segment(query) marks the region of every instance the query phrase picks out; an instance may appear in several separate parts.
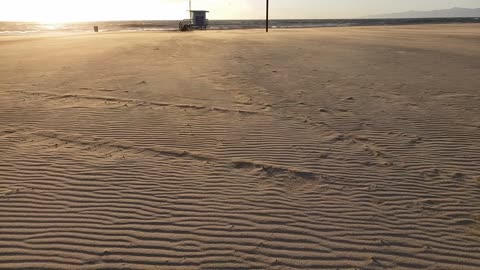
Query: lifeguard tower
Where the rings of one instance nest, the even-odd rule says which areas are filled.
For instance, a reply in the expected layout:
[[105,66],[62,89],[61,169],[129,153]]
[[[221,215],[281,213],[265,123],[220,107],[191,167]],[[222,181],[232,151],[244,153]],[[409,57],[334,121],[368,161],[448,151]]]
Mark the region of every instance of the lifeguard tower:
[[191,7],[191,2],[190,0],[189,10],[188,10],[190,17],[190,19],[186,19],[179,23],[179,30],[182,31],[189,31],[197,29],[203,30],[207,30],[206,29],[208,25],[207,13],[210,11],[202,10],[192,10]]

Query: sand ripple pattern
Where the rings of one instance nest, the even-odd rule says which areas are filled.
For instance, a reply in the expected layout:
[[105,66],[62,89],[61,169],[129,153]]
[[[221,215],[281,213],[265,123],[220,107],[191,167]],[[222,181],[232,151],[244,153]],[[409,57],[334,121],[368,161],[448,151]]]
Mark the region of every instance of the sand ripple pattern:
[[[328,55],[341,55],[347,43],[327,45],[338,49],[322,58],[344,74],[326,70],[320,74],[306,61],[312,56],[294,55],[289,65],[301,66],[301,73],[282,65],[283,46],[289,46],[279,33],[277,46],[265,56],[257,49],[242,49],[227,36],[216,57],[231,55],[230,48],[243,57],[235,57],[221,70],[209,70],[215,79],[196,78],[217,100],[185,98],[160,98],[160,87],[132,84],[121,90],[78,86],[60,88],[14,84],[0,84],[0,269],[430,269],[480,269],[480,127],[477,92],[479,85],[458,87],[459,95],[443,90],[430,90],[428,100],[415,99],[424,85],[420,78],[414,86],[396,84],[398,80],[375,80],[356,65],[366,59],[386,64],[384,47],[366,55],[369,49],[350,56],[357,61],[334,62]],[[269,65],[247,58],[253,55],[270,60]],[[138,53],[150,57],[153,50],[146,45]],[[438,76],[438,88],[449,83]],[[394,58],[405,65],[412,59]],[[186,57],[194,55],[187,43]],[[262,72],[260,80],[251,70]],[[385,72],[397,69],[385,65]],[[304,44],[313,53],[321,52]],[[453,60],[462,56],[451,54]]]

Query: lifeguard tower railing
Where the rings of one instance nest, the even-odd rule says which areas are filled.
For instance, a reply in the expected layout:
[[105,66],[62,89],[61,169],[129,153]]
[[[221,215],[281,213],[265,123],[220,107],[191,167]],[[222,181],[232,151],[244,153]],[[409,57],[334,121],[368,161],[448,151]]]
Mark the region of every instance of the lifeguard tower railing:
[[209,20],[207,19],[206,18],[203,25],[195,25],[194,23],[194,19],[185,19],[181,22],[184,24],[189,25],[195,28],[195,27],[200,28],[206,28],[209,24]]

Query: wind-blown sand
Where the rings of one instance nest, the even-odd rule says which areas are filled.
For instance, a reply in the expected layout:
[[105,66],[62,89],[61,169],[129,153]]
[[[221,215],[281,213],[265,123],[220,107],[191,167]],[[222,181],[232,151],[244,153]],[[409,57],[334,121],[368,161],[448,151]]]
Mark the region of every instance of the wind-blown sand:
[[438,269],[480,269],[480,28],[476,25],[417,26],[276,30],[268,34],[254,30],[181,33],[124,33],[14,37],[0,37],[0,269]]

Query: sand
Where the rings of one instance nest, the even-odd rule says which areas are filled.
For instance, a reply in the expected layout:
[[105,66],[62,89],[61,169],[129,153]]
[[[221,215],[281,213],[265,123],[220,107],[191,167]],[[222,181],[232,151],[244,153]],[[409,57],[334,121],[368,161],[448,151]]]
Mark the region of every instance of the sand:
[[259,30],[215,31],[184,33],[112,33],[42,36],[2,36],[0,44],[0,269],[438,269],[480,269],[480,28],[476,25],[430,25],[416,26],[276,30],[266,34]]

